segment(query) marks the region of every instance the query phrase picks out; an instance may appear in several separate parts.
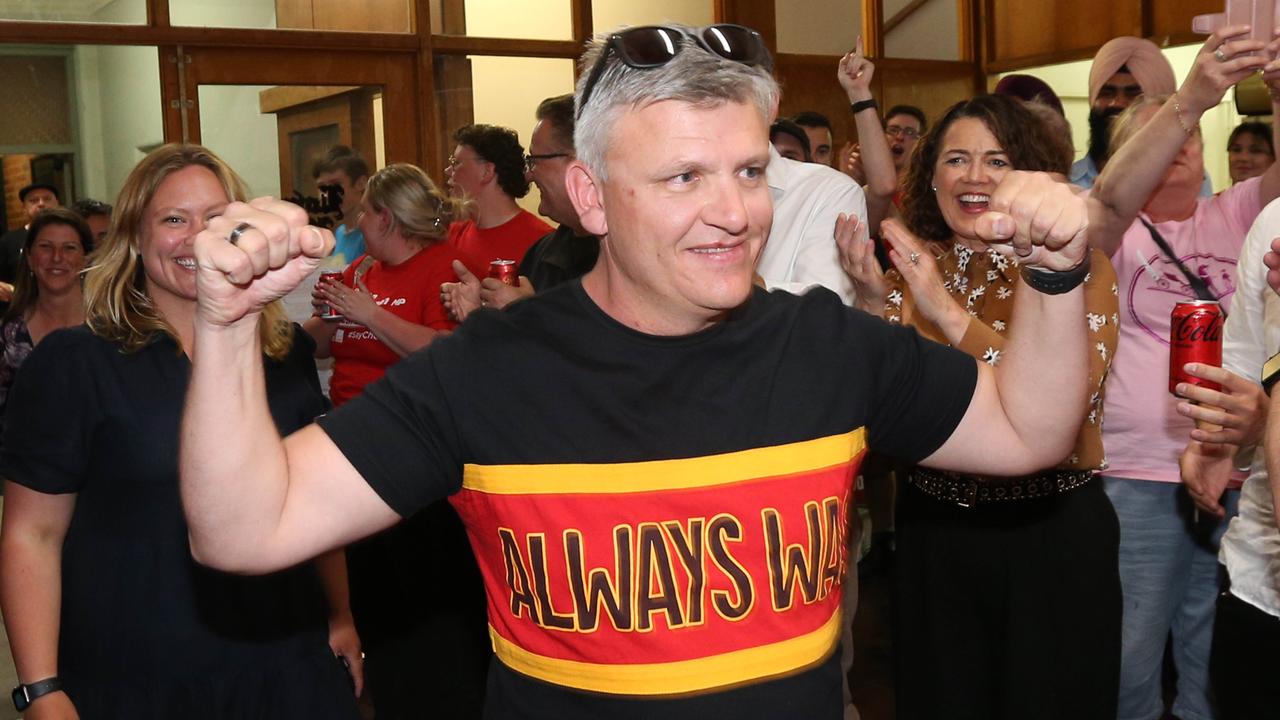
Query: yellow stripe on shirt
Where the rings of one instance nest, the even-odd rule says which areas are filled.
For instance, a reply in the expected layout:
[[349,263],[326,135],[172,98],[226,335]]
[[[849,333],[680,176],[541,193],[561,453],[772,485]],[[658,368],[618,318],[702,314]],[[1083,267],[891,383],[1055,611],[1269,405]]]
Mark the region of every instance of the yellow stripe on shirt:
[[801,636],[763,646],[734,651],[714,656],[666,663],[632,664],[612,664],[590,663],[553,658],[532,653],[507,640],[490,627],[490,634],[496,656],[507,666],[521,673],[549,683],[588,691],[624,695],[675,695],[711,690],[783,675],[810,667],[824,660],[838,644],[842,614],[837,606],[830,618],[816,630]]
[[627,463],[589,464],[464,465],[463,489],[485,493],[516,495],[533,494],[616,494],[663,491],[710,487],[757,479],[816,471],[849,462],[865,449],[865,427],[847,433],[795,443],[702,457]]

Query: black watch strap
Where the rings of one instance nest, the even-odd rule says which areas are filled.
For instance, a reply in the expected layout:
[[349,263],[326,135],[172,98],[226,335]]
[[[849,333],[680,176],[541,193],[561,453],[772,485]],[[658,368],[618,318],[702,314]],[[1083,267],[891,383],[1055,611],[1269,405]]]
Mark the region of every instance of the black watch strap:
[[851,103],[851,112],[855,114],[868,109],[874,109],[878,107],[876,100],[874,98]]
[[64,682],[58,677],[54,676],[28,684],[20,684],[12,691],[12,698],[15,709],[19,712],[23,712],[37,699],[45,695],[62,690]]
[[1034,268],[1025,265],[1021,267],[1021,275],[1025,283],[1033,289],[1042,293],[1052,295],[1062,294],[1073,290],[1084,282],[1090,271],[1091,254],[1087,251],[1084,260],[1074,268],[1064,271],[1056,271]]
[[1261,381],[1265,392],[1270,395],[1273,387],[1280,379],[1280,353],[1277,353],[1265,362],[1263,368]]

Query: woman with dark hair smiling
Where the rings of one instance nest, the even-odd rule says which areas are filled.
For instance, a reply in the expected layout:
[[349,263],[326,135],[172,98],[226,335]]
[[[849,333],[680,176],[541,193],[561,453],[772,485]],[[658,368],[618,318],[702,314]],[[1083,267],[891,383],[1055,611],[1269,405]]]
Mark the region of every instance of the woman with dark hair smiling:
[[81,280],[86,258],[92,249],[92,238],[86,222],[74,212],[61,208],[51,208],[40,213],[30,226],[14,285],[14,294],[0,326],[0,417],[6,407],[8,393],[18,370],[35,346],[49,333],[60,328],[77,326],[85,321]]
[[[963,709],[965,717],[1114,719],[1120,643],[1120,588],[1116,565],[1118,534],[1115,516],[1095,474],[1103,462],[1100,407],[1104,381],[1117,340],[1115,277],[1107,257],[1094,250],[1084,283],[1086,313],[1078,322],[1093,344],[1088,382],[1091,403],[1070,456],[1057,466],[1022,478],[980,477],[915,467],[899,487],[895,575],[900,622],[897,631],[897,707],[900,719],[937,718]],[[998,185],[1015,170],[1065,174],[1071,159],[1050,128],[1013,98],[988,94],[953,106],[917,147],[905,181],[902,224],[889,219],[880,226],[894,268],[881,277],[864,238],[855,239],[850,222],[839,227],[843,259],[867,307],[880,297],[886,320],[914,327],[921,335],[958,348],[994,366],[1021,348],[1007,343],[1015,293],[1025,292],[1017,259],[981,242],[976,232],[977,219],[989,210]]]
[[1273,131],[1269,124],[1257,121],[1246,121],[1234,128],[1229,137],[1227,148],[1230,178],[1233,184],[1261,175],[1275,162],[1275,150],[1273,142]]

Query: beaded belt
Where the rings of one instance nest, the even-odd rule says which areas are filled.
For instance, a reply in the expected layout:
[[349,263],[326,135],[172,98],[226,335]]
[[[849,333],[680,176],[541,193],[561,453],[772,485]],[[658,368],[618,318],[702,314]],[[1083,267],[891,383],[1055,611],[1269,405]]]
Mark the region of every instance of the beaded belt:
[[1052,470],[1017,478],[1001,478],[960,475],[917,466],[910,471],[908,478],[912,484],[926,494],[937,499],[963,507],[985,504],[1048,497],[1066,492],[1086,484],[1094,475],[1094,470]]

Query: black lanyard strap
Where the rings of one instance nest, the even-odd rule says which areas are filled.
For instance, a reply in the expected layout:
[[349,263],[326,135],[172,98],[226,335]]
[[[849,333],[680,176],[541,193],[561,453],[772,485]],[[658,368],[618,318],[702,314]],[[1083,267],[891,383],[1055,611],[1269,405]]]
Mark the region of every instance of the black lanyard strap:
[[1174,253],[1167,242],[1153,225],[1144,218],[1139,217],[1140,222],[1144,225],[1159,248],[1178,268],[1187,281],[1197,298],[1201,300],[1217,302],[1219,298],[1215,295],[1201,276],[1192,272]]

